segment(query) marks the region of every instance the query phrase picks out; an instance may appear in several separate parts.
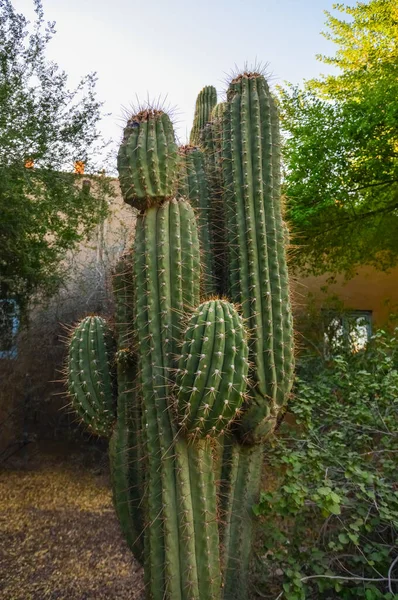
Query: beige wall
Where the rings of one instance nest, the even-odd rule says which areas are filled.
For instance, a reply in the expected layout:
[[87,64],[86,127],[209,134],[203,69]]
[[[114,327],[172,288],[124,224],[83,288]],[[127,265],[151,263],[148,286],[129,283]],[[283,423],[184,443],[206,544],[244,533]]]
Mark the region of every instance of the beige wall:
[[357,276],[346,282],[342,276],[336,277],[336,283],[327,284],[328,274],[318,277],[297,278],[295,285],[294,298],[298,309],[305,306],[311,297],[315,302],[320,308],[324,306],[328,297],[335,296],[341,301],[346,309],[372,311],[373,324],[378,327],[384,326],[388,320],[391,313],[398,312],[398,267],[387,273],[381,272],[371,267],[363,267],[357,269]]
[[[328,298],[336,296],[346,309],[372,311],[373,323],[376,327],[384,326],[392,312],[398,312],[398,268],[394,269],[387,273],[380,272],[370,266],[357,269],[357,276],[346,282],[342,276],[336,277],[336,283],[331,284],[327,281],[330,275],[326,274],[319,277],[296,277],[293,287],[294,303],[297,311],[304,309],[310,301],[320,308],[325,307]],[[97,252],[97,259],[102,259],[102,253],[108,254],[109,263],[114,264],[117,257],[131,242],[134,229],[136,212],[124,203],[120,195],[120,189],[117,179],[114,184],[117,197],[112,200],[111,215],[97,231],[92,240],[82,246],[80,255],[85,263],[90,253]]]

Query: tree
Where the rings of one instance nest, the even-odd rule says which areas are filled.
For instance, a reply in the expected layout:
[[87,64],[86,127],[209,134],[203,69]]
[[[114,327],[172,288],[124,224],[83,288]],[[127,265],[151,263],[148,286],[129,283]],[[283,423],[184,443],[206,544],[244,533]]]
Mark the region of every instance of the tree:
[[31,25],[23,15],[16,12],[10,0],[0,0],[0,286],[1,298],[13,298],[25,309],[33,295],[53,293],[61,283],[65,268],[62,258],[107,214],[106,195],[110,193],[109,183],[105,177],[90,177],[91,184],[82,182],[82,175],[73,174],[73,164],[82,160],[88,174],[99,173],[94,162],[100,139],[97,125],[101,117],[101,103],[97,100],[95,92],[96,76],[92,73],[83,78],[75,90],[68,89],[67,76],[56,64],[46,58],[47,47],[55,32],[54,23],[45,23],[41,0],[33,0],[36,14],[35,22]]
[[281,89],[279,96],[283,127],[285,132],[284,155],[286,171],[285,191],[288,198],[287,217],[293,227],[299,247],[295,261],[302,271],[316,273],[329,272],[344,272],[348,276],[354,274],[357,266],[369,264],[384,270],[398,262],[398,7],[395,0],[370,0],[369,3],[358,2],[354,8],[338,4],[333,7],[349,16],[349,20],[343,20],[327,13],[328,32],[324,35],[339,46],[335,57],[318,56],[319,60],[337,67],[341,72],[306,82],[303,88],[291,86]]

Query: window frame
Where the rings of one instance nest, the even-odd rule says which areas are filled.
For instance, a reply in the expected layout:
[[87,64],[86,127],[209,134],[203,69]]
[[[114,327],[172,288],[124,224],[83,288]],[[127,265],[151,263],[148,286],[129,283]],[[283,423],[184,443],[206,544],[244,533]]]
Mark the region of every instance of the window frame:
[[[346,344],[351,348],[352,352],[358,351],[366,346],[373,334],[373,310],[356,309],[344,310],[340,312],[336,310],[326,309],[322,309],[324,337],[324,353],[326,357],[331,355],[334,350],[330,336],[328,333],[328,329],[334,319],[339,319],[342,331],[341,342],[336,344],[337,348]],[[363,346],[355,350],[351,336],[352,328],[351,324],[355,320],[359,319],[364,318],[364,325],[366,328],[366,340]]]

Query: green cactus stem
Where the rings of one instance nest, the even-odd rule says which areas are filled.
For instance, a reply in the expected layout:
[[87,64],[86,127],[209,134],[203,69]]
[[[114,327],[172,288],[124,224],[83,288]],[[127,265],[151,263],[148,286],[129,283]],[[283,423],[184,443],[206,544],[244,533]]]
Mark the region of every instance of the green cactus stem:
[[112,334],[105,321],[100,317],[93,316],[84,318],[72,332],[69,344],[68,373],[68,388],[73,408],[91,432],[106,437],[110,436],[115,419],[115,403],[116,399],[114,373],[114,343]]
[[222,560],[224,579],[224,600],[240,600],[248,597],[249,566],[253,539],[253,521],[254,515],[252,507],[257,502],[261,477],[264,449],[262,444],[251,446],[246,446],[238,444],[231,439],[225,440],[224,448],[220,495],[221,503],[221,520],[223,524],[221,539],[221,544],[223,549]]
[[214,257],[214,274],[215,286],[219,295],[227,295],[227,236],[225,224],[223,199],[222,196],[223,187],[222,168],[222,116],[226,107],[226,103],[219,103],[213,109],[210,122],[205,125],[201,132],[201,148],[205,157],[205,168],[211,194],[210,227]]
[[201,130],[204,128],[205,124],[209,122],[211,118],[211,114],[213,109],[217,103],[217,94],[216,89],[212,86],[205,86],[198,95],[196,102],[193,127],[190,136],[190,145],[196,146],[200,146],[200,140]]
[[[147,527],[148,561],[145,565],[149,584],[149,596],[155,600],[166,598],[183,600],[220,597],[220,574],[217,524],[215,511],[216,501],[214,479],[205,464],[211,464],[211,448],[193,445],[188,452],[187,440],[178,435],[170,400],[174,386],[172,378],[180,343],[183,312],[192,310],[199,300],[199,242],[194,211],[187,202],[171,200],[158,207],[151,208],[137,218],[134,258],[134,270],[136,286],[136,328],[140,362],[141,385],[146,426],[147,472]],[[196,524],[204,519],[209,533],[204,541]],[[203,491],[201,498],[193,500],[192,486],[199,486]],[[197,456],[197,452],[209,454],[207,462]]]
[[277,112],[265,80],[259,73],[245,73],[231,82],[227,95],[228,102],[223,113],[222,143],[224,190],[223,197],[225,205],[228,242],[229,293],[233,301],[240,304],[250,334],[249,357],[252,366],[249,373],[253,385],[250,390],[249,399],[240,419],[233,427],[233,435],[224,444],[221,490],[223,527],[221,528],[225,582],[224,600],[233,600],[249,596],[247,587],[253,528],[251,507],[257,498],[261,479],[261,467],[264,442],[274,429],[278,413],[287,400],[292,383],[293,361],[293,338],[286,263],[284,229],[280,192],[280,157]]
[[211,300],[200,305],[191,318],[186,333],[177,376],[178,396],[178,408],[181,425],[195,437],[218,436],[224,433],[235,418],[239,415],[247,382],[248,362],[248,349],[241,317],[230,303],[222,300]]
[[239,428],[242,435],[253,438],[257,436],[263,437],[273,429],[279,408],[285,403],[292,384],[293,362],[293,336],[284,242],[279,172],[280,168],[279,136],[277,132],[276,113],[268,86],[263,76],[256,73],[245,73],[232,81],[227,94],[228,101],[223,120],[223,160],[227,230],[230,236],[229,251],[229,270],[230,292],[233,301],[241,305],[243,315],[251,332],[249,357],[254,366],[250,376],[254,382],[253,400],[250,408],[244,414]]
[[119,150],[117,164],[121,189],[124,200],[132,206],[140,210],[159,204],[166,199],[174,196],[176,185],[177,157],[177,147],[171,122],[167,114],[159,110],[147,109],[130,118],[124,130],[122,143]]
[[116,355],[118,387],[117,418],[109,445],[109,452],[114,505],[122,531],[129,546],[138,561],[143,564],[144,531],[145,527],[144,520],[143,498],[145,493],[144,472],[144,453],[142,423],[142,402],[138,389],[137,359],[133,351],[133,341],[132,330],[134,299],[134,292],[131,254],[123,255],[117,265],[113,283],[116,306],[116,325],[118,350]]
[[180,163],[179,170],[179,174],[178,197],[187,199],[196,212],[201,252],[202,276],[202,290],[204,295],[208,296],[214,293],[214,264],[210,226],[210,193],[205,171],[204,156],[202,152],[198,148],[191,146],[181,146],[179,150]]

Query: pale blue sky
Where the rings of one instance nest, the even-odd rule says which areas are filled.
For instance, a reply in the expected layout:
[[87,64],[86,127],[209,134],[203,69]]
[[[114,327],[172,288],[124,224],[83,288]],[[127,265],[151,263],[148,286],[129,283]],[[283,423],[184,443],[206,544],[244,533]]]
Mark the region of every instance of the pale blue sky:
[[[141,100],[167,96],[167,102],[179,109],[177,132],[182,143],[190,130],[196,96],[204,85],[213,84],[221,94],[225,89],[225,79],[235,64],[240,68],[246,62],[268,62],[274,84],[287,80],[296,83],[329,71],[327,67],[314,59],[317,53],[332,54],[335,46],[319,35],[325,23],[324,9],[331,10],[334,0],[182,0],[83,0],[73,3],[68,0],[43,0],[46,20],[57,21],[57,34],[51,43],[50,56],[69,74],[71,85],[75,85],[80,77],[90,71],[97,71],[99,79],[97,88],[99,98],[105,101],[105,111],[113,113],[102,126],[104,134],[118,140],[121,134],[123,107],[128,107],[137,97]],[[32,15],[32,0],[14,0],[14,8],[28,16]]]

